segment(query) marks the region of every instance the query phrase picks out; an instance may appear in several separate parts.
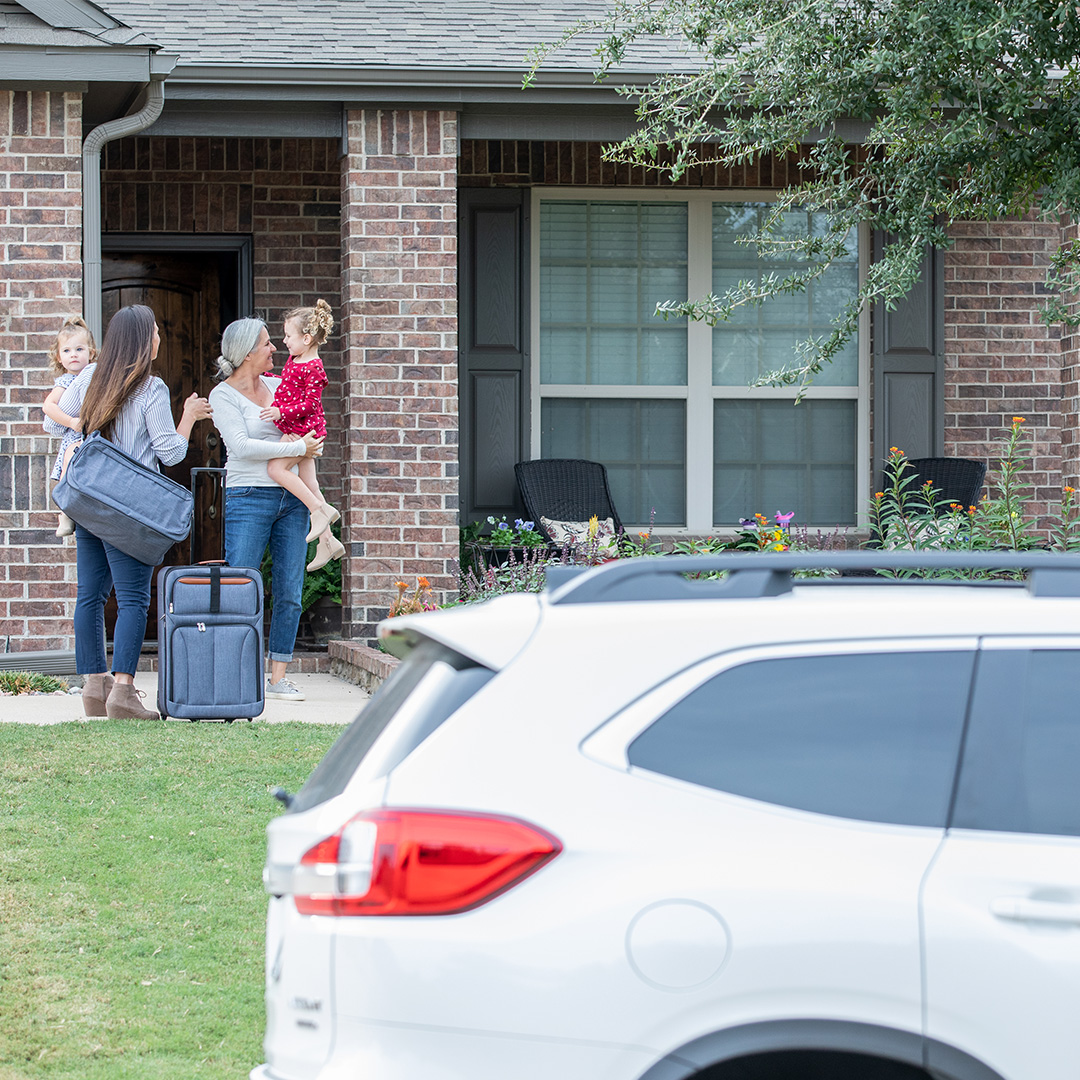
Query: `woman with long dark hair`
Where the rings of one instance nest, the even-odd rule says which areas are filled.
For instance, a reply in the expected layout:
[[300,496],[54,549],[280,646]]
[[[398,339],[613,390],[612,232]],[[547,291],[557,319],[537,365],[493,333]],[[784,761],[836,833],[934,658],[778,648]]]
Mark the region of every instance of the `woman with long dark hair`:
[[[153,310],[141,304],[121,308],[112,318],[96,363],[87,367],[61,398],[59,405],[64,412],[81,418],[84,437],[96,431],[149,468],[180,463],[186,455],[193,424],[212,415],[208,400],[194,393],[185,401],[180,421],[174,425],[168,386],[151,371],[161,342]],[[85,715],[118,718],[157,719],[159,714],[143,707],[133,683],[146,625],[153,568],[103,541],[82,526],[76,526],[78,593],[75,612],[76,668],[85,678],[83,701]],[[107,671],[104,617],[105,602],[114,590],[117,598],[117,617],[114,631],[112,676]]]

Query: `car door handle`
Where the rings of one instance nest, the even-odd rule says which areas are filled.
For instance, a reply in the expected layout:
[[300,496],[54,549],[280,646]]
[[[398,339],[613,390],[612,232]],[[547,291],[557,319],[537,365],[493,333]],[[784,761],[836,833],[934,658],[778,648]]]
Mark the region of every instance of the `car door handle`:
[[1021,921],[1080,925],[1080,904],[1045,900],[1037,900],[1024,897],[1000,897],[991,901],[990,910],[993,915],[1000,918]]

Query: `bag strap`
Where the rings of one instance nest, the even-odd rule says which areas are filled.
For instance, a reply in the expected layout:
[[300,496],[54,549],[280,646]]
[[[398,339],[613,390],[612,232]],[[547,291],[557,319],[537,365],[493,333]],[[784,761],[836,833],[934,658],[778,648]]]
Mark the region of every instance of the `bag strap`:
[[222,570],[221,566],[215,565],[210,567],[210,595],[209,614],[220,614],[221,578]]

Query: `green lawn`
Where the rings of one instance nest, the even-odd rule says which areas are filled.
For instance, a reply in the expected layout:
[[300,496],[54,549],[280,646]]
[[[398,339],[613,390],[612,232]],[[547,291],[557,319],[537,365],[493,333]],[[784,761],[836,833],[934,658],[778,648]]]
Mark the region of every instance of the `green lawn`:
[[295,791],[342,730],[335,726],[288,724],[153,723],[103,720],[46,727],[0,724],[0,1080],[164,1078],[243,1078],[262,1058],[265,897],[261,885],[266,823],[281,810],[268,791],[278,784]]

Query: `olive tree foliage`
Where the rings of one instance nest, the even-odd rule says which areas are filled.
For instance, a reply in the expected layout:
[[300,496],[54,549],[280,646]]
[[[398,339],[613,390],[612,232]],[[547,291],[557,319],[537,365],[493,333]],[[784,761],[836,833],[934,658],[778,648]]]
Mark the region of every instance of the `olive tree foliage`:
[[[596,79],[609,78],[635,47],[665,38],[681,45],[683,65],[619,92],[636,99],[638,127],[624,142],[604,148],[607,159],[662,169],[675,181],[695,163],[737,164],[802,149],[800,174],[779,196],[759,233],[750,239],[762,255],[789,262],[791,271],[765,273],[718,296],[658,305],[659,313],[715,322],[728,319],[737,307],[804,290],[845,250],[845,237],[862,223],[889,236],[880,258],[869,267],[858,294],[836,319],[830,334],[801,342],[791,364],[758,380],[762,384],[807,386],[854,333],[862,306],[879,301],[890,308],[917,282],[926,246],[949,248],[952,222],[1024,215],[1080,219],[1080,9],[1073,0],[1059,4],[1054,0],[616,0],[607,15],[571,26],[560,40],[533,51],[526,86],[556,49],[599,31]],[[1049,265],[1044,318],[1049,322],[1080,323],[1069,299],[1080,283],[1080,242],[1062,243]],[[829,225],[794,237],[782,219],[791,208],[826,212]],[[853,120],[868,126],[861,148],[844,142],[842,124]]]

